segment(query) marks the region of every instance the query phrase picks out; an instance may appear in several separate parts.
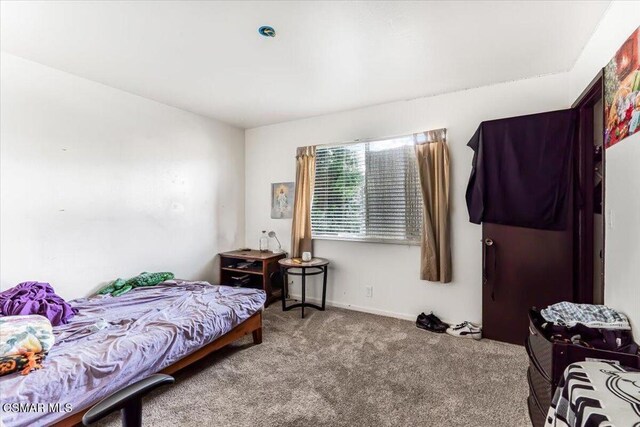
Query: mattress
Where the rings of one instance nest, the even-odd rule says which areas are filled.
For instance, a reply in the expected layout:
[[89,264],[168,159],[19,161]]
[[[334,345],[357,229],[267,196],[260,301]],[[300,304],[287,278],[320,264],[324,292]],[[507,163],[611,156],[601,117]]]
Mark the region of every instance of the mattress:
[[45,425],[51,424],[82,410],[129,384],[161,370],[225,334],[263,308],[266,296],[262,290],[211,285],[205,282],[167,281],[157,286],[137,288],[119,297],[99,296],[75,300],[69,303],[80,311],[68,324],[54,327],[55,344],[49,352],[42,368],[25,376],[14,374],[0,377],[0,418],[6,427]]

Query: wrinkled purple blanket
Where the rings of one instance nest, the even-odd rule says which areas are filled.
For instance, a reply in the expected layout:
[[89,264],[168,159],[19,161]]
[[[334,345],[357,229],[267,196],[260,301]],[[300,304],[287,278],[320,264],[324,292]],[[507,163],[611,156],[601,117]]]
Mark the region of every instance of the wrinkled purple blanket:
[[[210,285],[205,282],[168,281],[156,286],[136,288],[119,298],[103,295],[69,301],[72,306],[79,309],[79,313],[67,324],[53,327],[56,340],[41,368],[23,377],[17,373],[0,377],[0,419],[6,427],[25,427],[50,425],[76,412],[88,407],[125,386],[161,370],[225,334],[263,308],[266,297],[263,290]],[[5,409],[5,403],[9,409],[15,406],[28,405],[20,412]]]
[[56,294],[53,288],[49,283],[35,282],[23,282],[10,289],[0,292],[0,314],[5,316],[12,315],[19,315],[38,314],[48,318],[53,326],[65,324],[77,313],[77,310],[71,307],[66,301]]

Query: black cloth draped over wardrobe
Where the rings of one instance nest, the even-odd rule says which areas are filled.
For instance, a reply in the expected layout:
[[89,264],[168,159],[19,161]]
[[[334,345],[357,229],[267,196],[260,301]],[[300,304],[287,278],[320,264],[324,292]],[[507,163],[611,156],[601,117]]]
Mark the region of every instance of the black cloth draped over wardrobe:
[[574,110],[561,110],[552,112],[482,122],[468,144],[474,151],[473,166],[466,193],[466,200],[471,222],[479,224],[484,222],[540,229],[561,230],[566,228],[570,196],[572,169],[572,146],[576,135],[577,115]]

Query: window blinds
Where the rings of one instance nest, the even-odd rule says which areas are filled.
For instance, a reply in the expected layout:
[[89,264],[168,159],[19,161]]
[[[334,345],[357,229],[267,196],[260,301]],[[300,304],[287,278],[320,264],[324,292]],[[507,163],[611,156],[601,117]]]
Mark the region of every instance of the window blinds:
[[321,146],[316,149],[316,174],[311,216],[313,237],[352,240],[406,243],[419,243],[422,224],[422,200],[415,156],[413,136],[332,146]]

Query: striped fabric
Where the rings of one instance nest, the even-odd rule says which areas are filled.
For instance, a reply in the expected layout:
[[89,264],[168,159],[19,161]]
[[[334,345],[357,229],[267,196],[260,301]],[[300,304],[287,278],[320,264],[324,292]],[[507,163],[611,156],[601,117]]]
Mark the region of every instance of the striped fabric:
[[580,362],[569,365],[559,383],[546,418],[545,427],[594,427],[598,426],[635,427],[640,426],[640,371],[620,366],[612,362]]

